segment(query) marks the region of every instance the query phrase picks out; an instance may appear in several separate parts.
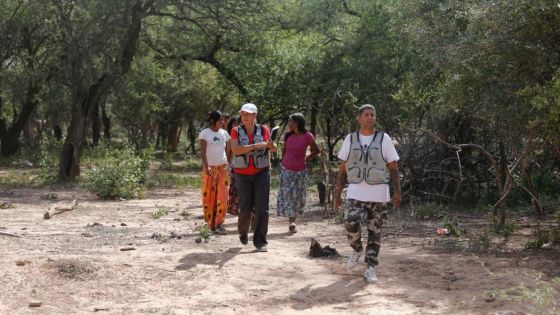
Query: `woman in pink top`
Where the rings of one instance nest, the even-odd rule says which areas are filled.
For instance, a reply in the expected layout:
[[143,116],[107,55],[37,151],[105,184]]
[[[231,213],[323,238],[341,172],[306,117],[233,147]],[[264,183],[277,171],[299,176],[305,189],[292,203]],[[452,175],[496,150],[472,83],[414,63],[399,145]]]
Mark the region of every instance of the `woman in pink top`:
[[[289,232],[296,233],[296,226],[295,222],[297,214],[301,214],[305,205],[306,193],[307,169],[306,165],[308,160],[315,157],[319,154],[319,149],[312,134],[305,129],[305,120],[302,114],[297,113],[290,116],[288,122],[288,127],[289,131],[286,135],[284,141],[284,148],[282,152],[282,166],[280,178],[280,187],[277,200],[277,216],[289,217]],[[311,147],[311,153],[307,156],[307,148]]]

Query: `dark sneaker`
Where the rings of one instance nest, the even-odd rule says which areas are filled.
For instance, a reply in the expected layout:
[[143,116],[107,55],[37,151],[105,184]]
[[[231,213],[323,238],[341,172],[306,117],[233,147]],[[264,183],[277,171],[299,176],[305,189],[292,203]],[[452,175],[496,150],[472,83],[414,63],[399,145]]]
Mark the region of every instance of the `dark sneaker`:
[[243,245],[247,245],[248,243],[248,236],[246,235],[239,235],[239,239],[240,241]]
[[212,232],[215,234],[223,235],[228,233],[227,232],[225,228],[221,225],[217,226],[216,229]]
[[292,233],[297,233],[296,225],[295,223],[291,223],[289,226],[289,231]]

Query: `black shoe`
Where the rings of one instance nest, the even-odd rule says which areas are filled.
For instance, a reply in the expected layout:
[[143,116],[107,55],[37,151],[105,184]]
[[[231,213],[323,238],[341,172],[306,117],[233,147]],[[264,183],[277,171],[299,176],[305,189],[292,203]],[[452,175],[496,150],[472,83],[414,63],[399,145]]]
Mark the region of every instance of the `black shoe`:
[[289,231],[292,233],[297,233],[296,224],[294,223],[290,223],[289,227]]
[[246,235],[239,235],[239,238],[240,242],[244,245],[248,244],[248,236]]
[[219,235],[223,235],[227,234],[227,232],[225,228],[221,225],[219,225],[219,227],[218,225],[214,231],[213,229],[213,233]]

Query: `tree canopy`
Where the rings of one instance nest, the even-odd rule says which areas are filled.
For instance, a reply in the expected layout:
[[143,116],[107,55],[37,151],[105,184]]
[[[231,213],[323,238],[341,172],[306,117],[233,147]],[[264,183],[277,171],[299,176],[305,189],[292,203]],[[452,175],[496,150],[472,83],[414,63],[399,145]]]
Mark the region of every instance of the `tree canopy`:
[[278,0],[238,1],[128,0],[120,1],[0,0],[0,152],[4,157],[16,154],[22,143],[38,143],[41,135],[54,134],[65,142],[60,156],[59,177],[68,180],[79,176],[82,146],[98,144],[101,138],[121,137],[141,148],[153,144],[170,151],[178,151],[182,130],[189,134],[192,142],[208,111],[218,109],[234,114],[244,101],[256,102],[261,110],[259,120],[273,124],[283,123],[291,112],[303,112],[333,160],[340,140],[355,127],[356,107],[366,102],[377,106],[378,127],[392,135],[401,154],[405,186],[410,198],[469,202],[486,199],[497,210],[505,205],[498,201],[514,189],[523,189],[531,199],[539,199],[539,182],[558,181],[560,169],[560,32],[560,8],[555,0],[488,1],[426,0],[416,1],[394,0]]

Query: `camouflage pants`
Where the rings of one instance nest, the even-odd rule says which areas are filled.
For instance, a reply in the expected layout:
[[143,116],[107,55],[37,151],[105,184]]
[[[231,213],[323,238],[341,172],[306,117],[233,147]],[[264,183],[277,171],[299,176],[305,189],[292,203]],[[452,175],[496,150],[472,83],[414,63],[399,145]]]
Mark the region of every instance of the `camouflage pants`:
[[368,237],[365,255],[365,261],[368,266],[374,266],[378,264],[378,256],[380,248],[382,226],[383,222],[386,218],[385,203],[365,202],[352,199],[347,199],[346,208],[344,216],[344,221],[348,239],[352,248],[358,252],[363,250],[361,235],[362,225],[367,225]]

